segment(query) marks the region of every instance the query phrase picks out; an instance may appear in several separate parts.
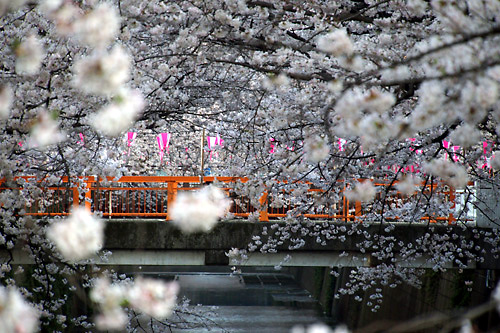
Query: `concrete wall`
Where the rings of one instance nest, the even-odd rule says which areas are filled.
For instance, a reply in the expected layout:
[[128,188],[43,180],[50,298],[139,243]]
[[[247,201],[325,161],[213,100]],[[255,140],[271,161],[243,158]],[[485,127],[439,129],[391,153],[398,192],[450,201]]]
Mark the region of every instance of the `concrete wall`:
[[[357,329],[361,332],[373,332],[393,327],[398,323],[405,322],[416,317],[434,314],[447,314],[472,307],[487,302],[494,287],[500,275],[500,271],[474,270],[451,270],[444,272],[436,272],[427,269],[422,277],[422,284],[419,288],[406,284],[398,285],[395,289],[388,286],[381,286],[383,296],[383,300],[377,312],[373,312],[371,307],[367,305],[367,301],[377,302],[370,299],[371,292],[363,292],[356,294],[362,297],[362,302],[355,301],[355,295],[344,295],[337,299],[333,297],[349,280],[349,273],[352,268],[340,268],[335,270],[341,275],[337,278],[330,274],[331,268],[289,268],[290,273],[294,275],[298,282],[319,300],[324,311],[332,316],[335,322],[345,324],[351,329]],[[474,322],[481,331],[486,331],[500,321],[496,312],[492,311]],[[439,331],[438,327],[424,329],[423,332],[430,332]],[[466,281],[472,281],[472,285],[467,285]]]

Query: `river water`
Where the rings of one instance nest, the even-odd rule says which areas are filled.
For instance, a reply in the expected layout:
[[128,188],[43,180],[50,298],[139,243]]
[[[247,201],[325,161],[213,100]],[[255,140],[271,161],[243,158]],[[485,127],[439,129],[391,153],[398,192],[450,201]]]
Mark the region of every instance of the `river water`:
[[190,311],[195,310],[192,314],[187,314],[178,318],[179,326],[184,326],[183,330],[172,327],[164,330],[168,332],[214,332],[247,333],[287,333],[296,325],[304,326],[320,322],[329,323],[329,318],[322,315],[319,305],[309,292],[300,287],[291,275],[277,272],[262,272],[246,273],[235,275],[214,272],[204,273],[195,273],[187,272],[173,273],[161,274],[162,278],[175,279],[180,285],[180,299],[186,296],[190,301]]

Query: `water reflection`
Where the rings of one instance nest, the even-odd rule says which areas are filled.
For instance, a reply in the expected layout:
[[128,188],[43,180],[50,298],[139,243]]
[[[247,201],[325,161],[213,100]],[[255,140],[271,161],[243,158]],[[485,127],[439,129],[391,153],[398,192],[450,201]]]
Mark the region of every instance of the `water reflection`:
[[288,333],[294,325],[309,325],[316,322],[326,322],[330,320],[322,315],[317,301],[305,290],[299,286],[291,275],[276,273],[247,273],[239,275],[232,275],[225,273],[172,273],[161,273],[162,278],[173,279],[177,280],[181,286],[181,298],[185,296],[190,299],[193,306],[198,305],[197,310],[215,314],[207,317],[203,324],[195,328],[179,330],[171,327],[172,332],[218,332],[253,333],[257,332]]

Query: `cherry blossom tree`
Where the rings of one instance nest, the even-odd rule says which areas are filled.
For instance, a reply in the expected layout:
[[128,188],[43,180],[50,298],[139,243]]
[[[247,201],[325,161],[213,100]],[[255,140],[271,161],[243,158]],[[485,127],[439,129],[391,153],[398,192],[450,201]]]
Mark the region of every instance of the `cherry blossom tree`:
[[[104,288],[110,293],[89,295],[103,314],[95,321],[104,328],[123,327],[126,322],[122,304],[144,304],[141,288],[156,290],[157,309],[138,309],[162,319],[170,314],[177,287],[144,280],[137,283],[96,279],[80,256],[100,250],[102,226],[98,218],[78,210],[62,224],[58,219],[37,219],[24,215],[26,207],[42,202],[46,185],[62,185],[62,175],[70,180],[67,186],[84,186],[78,176],[154,175],[161,171],[169,175],[200,175],[198,142],[202,132],[225,139],[211,165],[213,175],[249,177],[248,183],[233,183],[235,193],[248,197],[253,205],[289,206],[287,221],[309,223],[302,215],[320,207],[331,215],[344,194],[351,200],[365,203],[362,221],[379,223],[389,234],[394,222],[431,223],[430,216],[455,216],[451,228],[466,224],[472,207],[482,205],[474,183],[499,186],[495,172],[500,166],[498,155],[500,60],[500,3],[495,0],[475,0],[253,1],[247,0],[204,1],[62,0],[18,1],[0,0],[0,34],[2,38],[0,78],[0,175],[6,188],[0,192],[1,246],[8,251],[21,246],[38,264],[32,273],[37,288],[18,287],[38,311],[42,325],[69,325],[62,311],[66,298],[43,299],[40,294],[53,294],[56,282],[85,299],[89,287]],[[418,285],[419,270],[399,268],[390,261],[395,251],[392,238],[383,235],[375,242],[359,243],[360,251],[373,250],[383,265],[352,270],[353,285],[343,291],[352,294],[362,289],[363,281],[377,280],[381,284],[410,282]],[[448,239],[434,237],[415,251],[408,243],[397,246],[400,255],[410,260],[423,254],[431,255],[437,271],[451,262],[460,265],[464,258],[481,260],[482,253],[471,249],[435,250]],[[221,197],[206,189],[203,193],[180,202],[188,207],[201,199],[212,222],[223,213],[212,201]],[[179,209],[181,230],[207,230],[211,227],[188,223],[199,220],[200,209]],[[172,134],[170,150],[160,165],[155,136],[166,131]],[[16,280],[8,259],[1,271],[2,284],[14,288]],[[276,241],[269,237],[266,242],[249,244],[248,251],[274,251]],[[318,239],[320,243],[339,230],[348,238],[349,228],[333,224]],[[462,190],[463,203],[453,206],[447,199],[448,188]],[[480,232],[493,244],[498,244],[498,233],[494,229]],[[138,134],[130,150],[124,137],[128,130]],[[84,316],[71,319],[71,325],[94,325]],[[0,290],[4,298],[20,298],[17,289]],[[324,191],[313,199],[305,194],[311,186]],[[59,243],[76,237],[72,244],[85,247],[85,252]],[[280,235],[290,235],[293,223],[278,227]],[[82,220],[89,228],[72,234]],[[17,176],[34,176],[44,182],[32,182]],[[268,203],[258,201],[264,192],[270,194]],[[492,214],[485,214],[492,224],[499,224]],[[30,321],[23,330],[30,331],[34,324]],[[383,182],[385,186],[374,186],[372,180]]]

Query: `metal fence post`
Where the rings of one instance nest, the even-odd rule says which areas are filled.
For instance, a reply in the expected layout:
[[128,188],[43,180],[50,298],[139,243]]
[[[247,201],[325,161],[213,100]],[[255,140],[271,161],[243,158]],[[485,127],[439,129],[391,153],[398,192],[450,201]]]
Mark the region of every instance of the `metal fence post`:
[[171,220],[171,218],[170,213],[174,203],[177,195],[178,183],[174,181],[175,182],[168,182],[167,185],[167,215],[166,220]]
[[79,202],[79,192],[77,187],[76,186],[72,188],[73,190],[73,208],[74,208],[78,207],[80,203]]
[[85,207],[86,210],[91,211],[91,184],[90,177],[88,177],[85,182],[86,184],[85,189],[86,187],[85,198],[84,197],[85,201],[84,203]]
[[266,191],[265,190],[259,200],[260,206],[261,204],[259,216],[259,221],[264,222],[268,222],[269,220],[267,202],[268,196],[268,192]]

